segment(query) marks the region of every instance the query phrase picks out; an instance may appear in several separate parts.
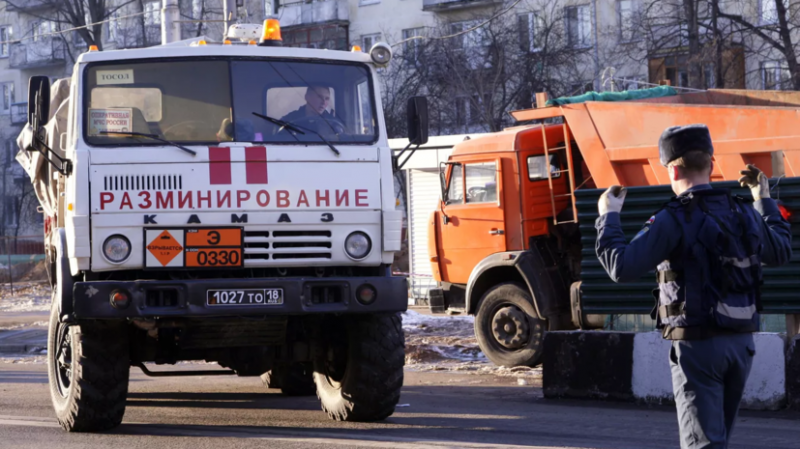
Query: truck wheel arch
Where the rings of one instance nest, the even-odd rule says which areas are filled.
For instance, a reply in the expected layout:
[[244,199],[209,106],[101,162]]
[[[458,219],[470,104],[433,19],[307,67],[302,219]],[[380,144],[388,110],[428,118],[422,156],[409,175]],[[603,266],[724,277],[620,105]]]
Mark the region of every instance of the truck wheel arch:
[[[551,281],[543,261],[536,248],[524,251],[520,251],[496,253],[489,256],[476,265],[471,274],[466,289],[467,311],[470,315],[476,313],[478,304],[484,293],[493,286],[505,282],[519,282],[526,285],[533,301],[533,305],[539,319],[547,320],[550,316],[558,314],[560,308],[558,291]],[[567,310],[570,303],[566,302]]]

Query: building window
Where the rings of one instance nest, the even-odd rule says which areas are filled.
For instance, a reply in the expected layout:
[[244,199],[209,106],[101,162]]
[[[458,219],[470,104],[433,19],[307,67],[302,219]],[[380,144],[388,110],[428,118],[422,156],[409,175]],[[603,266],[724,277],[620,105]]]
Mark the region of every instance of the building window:
[[273,0],[265,0],[264,3],[264,9],[265,17],[274,15],[274,13]]
[[2,83],[2,113],[9,113],[11,109],[11,105],[15,102],[14,84],[10,82],[6,83]]
[[161,6],[161,2],[155,1],[144,3],[144,17],[146,26],[155,26],[161,24],[161,17],[160,12]]
[[15,152],[16,147],[16,143],[13,139],[11,140],[7,140],[4,151],[2,157],[2,167],[7,169],[7,168],[11,167]]
[[9,54],[9,45],[10,45],[9,41],[12,35],[12,26],[0,26],[0,57],[7,57]]
[[546,28],[544,21],[541,15],[535,12],[530,12],[518,16],[518,23],[520,35],[520,42],[522,50],[529,52],[536,52],[542,50],[542,37]]
[[376,34],[362,35],[361,39],[361,43],[362,51],[368,53],[373,46],[381,40],[381,33],[374,33]]
[[620,0],[618,3],[618,7],[620,30],[620,40],[623,42],[628,42],[633,41],[635,37],[634,18],[634,2],[631,0]]
[[716,72],[714,63],[706,63],[702,65],[703,75],[703,80],[705,89],[712,89],[716,87]]
[[482,113],[487,103],[487,98],[482,98],[478,95],[470,96],[461,96],[456,98],[455,111],[456,112],[455,123],[457,127],[473,127],[482,123]]
[[588,5],[566,7],[566,15],[567,29],[568,45],[573,48],[588,47],[592,45],[592,34],[593,30],[592,26],[591,7]]
[[9,196],[4,197],[4,222],[5,226],[14,227],[18,226],[19,218],[18,220],[19,198],[16,196]]
[[37,41],[43,38],[48,37],[56,30],[56,26],[54,22],[47,20],[40,20],[32,23],[32,36],[34,41]]
[[348,50],[347,27],[336,25],[329,25],[325,26],[318,26],[313,28],[309,28],[289,30],[283,30],[282,34],[284,45],[292,47],[313,48],[339,50]]
[[403,47],[403,51],[406,58],[416,62],[420,59],[423,44],[422,39],[416,37],[423,36],[423,28],[414,28],[412,29],[408,29],[402,30]]
[[765,90],[782,90],[791,87],[791,77],[788,68],[777,61],[766,61],[761,63],[761,72],[762,88]]
[[109,20],[106,27],[107,31],[107,39],[108,41],[116,43],[119,36],[119,13],[120,12],[116,11],[110,15]]
[[[759,0],[759,18],[762,24],[773,24],[778,22],[778,14],[777,9],[776,0]],[[788,10],[788,0],[783,0],[784,8]]]
[[476,27],[483,22],[475,20],[459,22],[457,22],[450,24],[450,34],[455,34],[464,32],[466,30],[471,30],[465,33],[455,36],[452,40],[454,47],[459,49],[485,47],[489,45],[489,36],[486,31],[485,27]]

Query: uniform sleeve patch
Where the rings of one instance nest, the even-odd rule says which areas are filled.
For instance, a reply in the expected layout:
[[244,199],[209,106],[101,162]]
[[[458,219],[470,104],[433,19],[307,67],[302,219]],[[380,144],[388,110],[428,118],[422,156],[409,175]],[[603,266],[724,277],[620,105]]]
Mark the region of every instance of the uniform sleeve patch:
[[656,216],[654,215],[652,216],[651,216],[649,220],[645,223],[645,226],[652,225],[650,224],[654,223]]

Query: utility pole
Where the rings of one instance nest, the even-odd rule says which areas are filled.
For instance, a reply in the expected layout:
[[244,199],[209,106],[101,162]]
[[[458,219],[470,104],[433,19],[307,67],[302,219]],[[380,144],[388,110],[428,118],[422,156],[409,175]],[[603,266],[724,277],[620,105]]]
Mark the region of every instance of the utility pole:
[[223,0],[223,23],[224,27],[223,32],[223,40],[226,38],[228,30],[231,24],[237,23],[237,0]]
[[177,41],[181,39],[180,26],[180,11],[178,3],[178,0],[163,0],[161,14],[161,22],[162,26],[161,31],[161,35],[162,45]]

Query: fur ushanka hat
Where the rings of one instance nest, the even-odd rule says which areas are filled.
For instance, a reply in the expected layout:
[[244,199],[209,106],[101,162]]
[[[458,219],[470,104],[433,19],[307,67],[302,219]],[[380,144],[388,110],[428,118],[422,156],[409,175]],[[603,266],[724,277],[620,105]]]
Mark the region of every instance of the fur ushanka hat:
[[709,131],[706,125],[702,124],[692,124],[690,125],[670,127],[664,130],[659,140],[659,151],[661,164],[665,166],[670,162],[682,156],[687,152],[697,150],[706,152],[710,155],[713,155],[713,147]]

